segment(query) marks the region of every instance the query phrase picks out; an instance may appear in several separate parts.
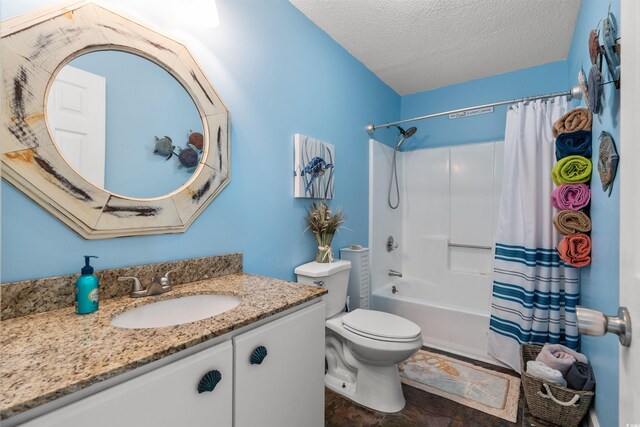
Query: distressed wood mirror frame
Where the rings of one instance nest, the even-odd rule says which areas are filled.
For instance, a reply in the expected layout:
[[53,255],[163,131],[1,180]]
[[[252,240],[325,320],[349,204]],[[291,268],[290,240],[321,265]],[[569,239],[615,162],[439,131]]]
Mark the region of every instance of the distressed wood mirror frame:
[[[2,85],[2,123],[1,127],[2,177],[83,237],[89,239],[184,232],[195,219],[228,183],[230,175],[228,111],[214,89],[185,46],[138,23],[92,3],[83,3],[66,8],[41,12],[8,20],[2,23],[1,37]],[[203,122],[204,147],[200,162],[189,181],[172,193],[158,198],[139,199],[120,196],[93,185],[76,172],[63,158],[53,140],[46,121],[46,97],[57,72],[69,62],[80,55],[99,50],[118,50],[135,54],[150,60],[163,68],[181,83],[193,100]]]

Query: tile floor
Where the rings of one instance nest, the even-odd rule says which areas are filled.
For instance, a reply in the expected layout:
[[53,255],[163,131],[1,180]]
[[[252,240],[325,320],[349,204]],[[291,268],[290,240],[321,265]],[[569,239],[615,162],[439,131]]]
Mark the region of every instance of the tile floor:
[[[344,427],[385,426],[390,427],[394,426],[457,427],[501,427],[505,426],[532,427],[548,427],[552,425],[534,418],[528,413],[523,394],[520,399],[517,422],[515,424],[454,402],[447,399],[409,386],[403,385],[404,394],[407,402],[405,408],[397,414],[386,414],[374,411],[356,404],[325,388],[325,426],[329,427],[336,426]],[[425,347],[426,350],[440,353],[481,366],[517,376],[516,372],[506,368],[501,368],[481,362]]]

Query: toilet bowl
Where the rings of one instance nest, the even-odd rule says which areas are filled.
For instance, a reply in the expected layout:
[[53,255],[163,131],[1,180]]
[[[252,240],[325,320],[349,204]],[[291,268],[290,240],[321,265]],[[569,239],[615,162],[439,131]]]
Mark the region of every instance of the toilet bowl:
[[327,370],[325,374],[325,384],[329,389],[362,405],[378,411],[390,413],[400,411],[405,405],[397,364],[410,357],[422,347],[422,336],[420,327],[411,321],[392,314],[371,310],[357,309],[351,312],[345,312],[345,305],[350,265],[349,261],[342,260],[332,263],[307,263],[295,269],[299,282],[328,288],[329,293],[323,297],[326,306],[325,353]]

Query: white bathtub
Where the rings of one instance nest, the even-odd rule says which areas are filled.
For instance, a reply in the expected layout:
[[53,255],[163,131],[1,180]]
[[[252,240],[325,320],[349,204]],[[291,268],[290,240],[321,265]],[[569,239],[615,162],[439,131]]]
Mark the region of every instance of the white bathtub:
[[[379,310],[395,314],[408,319],[419,325],[422,330],[424,345],[486,362],[504,366],[486,352],[489,321],[489,313],[472,306],[478,303],[471,295],[460,295],[457,299],[465,303],[466,307],[458,306],[450,303],[442,304],[437,301],[447,301],[446,295],[442,295],[442,289],[426,281],[411,279],[396,279],[372,294],[372,309]],[[396,287],[398,293],[392,294],[392,286]]]

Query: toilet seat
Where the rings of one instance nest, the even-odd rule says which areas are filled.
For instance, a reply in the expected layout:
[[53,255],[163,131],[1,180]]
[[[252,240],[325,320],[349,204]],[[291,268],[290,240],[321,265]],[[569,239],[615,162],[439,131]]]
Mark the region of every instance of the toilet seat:
[[418,336],[411,338],[386,338],[364,333],[363,332],[354,330],[344,325],[343,326],[346,330],[356,335],[375,341],[381,341],[395,343],[412,342],[416,340]]
[[342,316],[341,321],[343,327],[347,330],[355,334],[371,339],[379,341],[398,342],[410,342],[414,341],[421,336],[421,330],[419,326],[412,322],[404,318],[389,313],[371,310],[357,309]]

